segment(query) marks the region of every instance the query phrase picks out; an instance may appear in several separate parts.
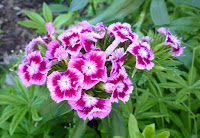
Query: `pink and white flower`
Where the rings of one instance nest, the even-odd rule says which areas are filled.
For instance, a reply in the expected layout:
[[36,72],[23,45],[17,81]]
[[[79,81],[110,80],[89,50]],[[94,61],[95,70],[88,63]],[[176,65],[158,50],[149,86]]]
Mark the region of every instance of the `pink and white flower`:
[[128,49],[127,50],[132,54],[135,56],[136,56],[136,68],[139,69],[145,69],[149,70],[153,68],[154,67],[154,63],[150,61],[154,59],[154,54],[149,44],[145,42],[138,41],[133,43],[128,47]]
[[153,41],[153,39],[152,38],[148,36],[145,36],[141,38],[142,42],[152,43]]
[[26,58],[23,60],[22,64],[19,65],[19,69],[18,74],[23,84],[27,87],[33,84],[41,85],[45,84],[46,79],[48,71],[51,69],[47,67],[48,62],[49,62],[47,58],[41,56],[40,52],[39,51],[35,51],[28,54]]
[[110,99],[103,99],[95,97],[90,96],[83,92],[82,93],[81,97],[78,101],[70,100],[67,102],[71,105],[73,109],[77,110],[79,117],[84,119],[85,121],[88,118],[90,120],[97,117],[103,119],[101,118],[105,118],[110,113],[111,109],[111,103]]
[[63,46],[68,46],[67,50],[69,54],[74,55],[72,56],[77,56],[82,48],[84,48],[86,52],[87,52],[93,49],[94,48],[94,44],[90,41],[84,36],[80,35],[78,30],[75,28],[73,28],[65,32],[58,36],[58,38],[62,43]]
[[127,23],[120,24],[122,23],[119,22],[111,24],[108,28],[108,32],[109,31],[111,35],[114,35],[115,39],[111,45],[109,46],[108,47],[105,52],[106,52],[107,56],[109,56],[121,42],[124,42],[128,40],[128,41],[133,42],[137,40],[138,39],[138,35],[137,34],[132,32],[131,27],[131,25]]
[[181,47],[181,44],[177,37],[171,34],[172,33],[168,30],[170,29],[166,30],[166,28],[162,27],[157,30],[159,33],[165,34],[164,35],[166,36],[165,45],[170,45],[172,48],[171,53],[173,53],[172,57],[173,56],[179,56],[183,53],[183,49],[186,47]]
[[131,93],[132,93],[133,89],[132,83],[127,74],[125,70],[121,69],[119,71],[119,74],[114,76],[109,77],[106,84],[104,85],[106,93],[107,92],[112,93],[111,98],[110,97],[111,102],[118,102],[120,98],[124,103],[128,101]]
[[56,71],[49,75],[48,77],[47,86],[50,91],[51,98],[58,103],[64,100],[78,100],[81,96],[82,87],[81,86],[83,82],[83,75],[78,70],[74,69],[68,69],[68,70],[64,72],[60,72]]
[[109,60],[107,60],[112,62],[112,69],[110,73],[110,76],[113,76],[118,74],[120,69],[124,69],[124,67],[122,66],[124,63],[125,59],[125,55],[126,53],[124,52],[124,48],[118,48],[120,49],[116,49],[115,52],[113,52],[109,58]]
[[47,22],[45,26],[48,33],[48,37],[55,39],[56,29],[55,31],[54,24],[52,22],[48,22],[48,24]]
[[74,68],[80,71],[84,75],[83,88],[87,90],[93,87],[94,86],[100,81],[106,82],[107,78],[107,70],[105,66],[106,56],[104,52],[102,51],[92,51],[88,53],[86,53],[83,57],[75,58],[74,58],[69,61],[68,68]]
[[26,53],[31,53],[31,52],[39,50],[38,45],[42,45],[46,47],[47,47],[45,41],[42,41],[44,40],[40,37],[36,37],[38,38],[33,39],[26,47],[25,49]]
[[46,54],[45,56],[49,59],[53,59],[49,62],[51,62],[50,64],[56,63],[57,61],[66,60],[68,59],[68,53],[64,46],[60,46],[59,42],[55,40],[53,41],[48,44],[48,51],[47,49]]

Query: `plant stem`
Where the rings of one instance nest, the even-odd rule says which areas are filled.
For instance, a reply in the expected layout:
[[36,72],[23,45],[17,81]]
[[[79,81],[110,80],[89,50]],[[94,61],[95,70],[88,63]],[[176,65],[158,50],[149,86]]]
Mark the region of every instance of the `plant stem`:
[[94,15],[96,15],[96,11],[94,6],[94,2],[92,0],[91,4]]

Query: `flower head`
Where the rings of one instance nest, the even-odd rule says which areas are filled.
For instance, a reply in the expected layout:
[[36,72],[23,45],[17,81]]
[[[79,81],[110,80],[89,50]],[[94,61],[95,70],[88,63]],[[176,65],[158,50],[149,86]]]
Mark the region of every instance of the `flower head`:
[[133,43],[128,47],[128,51],[135,56],[136,56],[136,68],[139,69],[145,69],[149,70],[153,68],[154,64],[154,63],[150,61],[154,59],[154,54],[149,44],[145,42],[137,41],[138,42]]
[[105,82],[107,79],[107,73],[106,75],[107,70],[104,64],[105,64],[106,58],[105,53],[102,51],[93,51],[88,53],[87,53],[82,57],[78,58],[74,58],[69,61],[68,68],[74,68],[80,71],[84,75],[83,88],[84,89],[88,90],[89,89],[96,85],[99,81],[101,81]]
[[60,72],[56,71],[49,75],[48,77],[47,86],[50,91],[51,98],[58,103],[64,100],[77,100],[80,98],[82,89],[81,84],[82,86],[83,80],[83,75],[78,70],[74,69],[68,69],[68,70],[64,72]]
[[46,79],[48,71],[51,69],[47,67],[48,62],[49,62],[47,58],[42,57],[39,51],[36,51],[34,52],[29,53],[22,63],[22,64],[19,65],[19,69],[18,74],[20,78],[21,79],[23,84],[27,87],[33,84],[41,85],[45,84]]
[[111,102],[118,102],[119,99],[123,101],[123,102],[127,102],[129,100],[130,94],[131,92],[132,94],[133,88],[132,83],[127,74],[125,70],[121,69],[119,70],[119,74],[114,76],[109,77],[105,85],[104,85],[106,92],[112,93],[111,98],[110,97]]
[[79,117],[84,119],[85,121],[88,117],[89,120],[91,120],[95,117],[101,118],[101,119],[106,117],[109,114],[111,110],[111,103],[110,99],[103,99],[95,97],[88,95],[84,92],[83,91],[81,97],[78,101],[70,100],[68,102],[72,107],[73,109],[77,110]]
[[30,53],[36,51],[40,50],[39,49],[38,46],[39,44],[47,46],[46,45],[45,41],[42,41],[44,40],[40,37],[36,37],[38,38],[33,39],[26,47],[25,49],[26,53]]

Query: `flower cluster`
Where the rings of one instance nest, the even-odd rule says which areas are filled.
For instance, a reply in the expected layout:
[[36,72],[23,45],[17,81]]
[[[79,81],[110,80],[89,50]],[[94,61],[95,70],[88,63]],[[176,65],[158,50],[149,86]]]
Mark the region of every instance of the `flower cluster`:
[[[25,50],[27,55],[19,66],[18,74],[23,83],[27,87],[34,84],[39,85],[43,85],[47,82],[47,88],[49,89],[51,98],[58,103],[62,101],[67,100],[69,104],[75,110],[77,110],[78,114],[81,118],[90,120],[95,117],[102,118],[106,117],[110,112],[112,108],[111,103],[120,101],[127,102],[134,88],[124,65],[126,57],[128,54],[135,58],[135,68],[151,70],[154,66],[153,59],[154,61],[154,53],[149,44],[154,40],[147,36],[140,39],[136,33],[132,32],[130,24],[126,23],[117,23],[111,24],[108,28],[103,25],[103,23],[99,23],[94,26],[85,21],[84,21],[75,26],[73,26],[59,35],[57,35],[53,23],[47,23],[46,27],[48,34],[47,36],[35,38],[27,46]],[[177,38],[164,28],[158,29],[158,32],[163,33],[166,37],[165,44],[173,47],[172,52],[174,56],[178,56],[183,53],[183,49],[180,45],[180,43]],[[106,44],[106,49],[103,49],[97,42],[104,40],[103,44]],[[105,38],[109,38],[110,43],[106,42]]]

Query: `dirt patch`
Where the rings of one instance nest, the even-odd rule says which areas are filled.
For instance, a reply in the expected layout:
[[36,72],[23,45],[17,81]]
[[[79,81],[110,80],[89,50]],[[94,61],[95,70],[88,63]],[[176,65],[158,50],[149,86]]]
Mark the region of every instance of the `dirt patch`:
[[17,24],[17,22],[23,20],[27,19],[29,18],[25,16],[24,10],[28,10],[36,12],[37,11],[41,10],[42,4],[44,2],[48,4],[52,2],[53,2],[53,0],[49,0],[43,1],[39,0],[1,0],[0,3],[0,29],[4,31],[0,35],[0,65],[4,65],[9,64],[9,62],[12,58],[11,50],[14,50],[17,54],[21,48],[23,50],[26,45],[30,42],[30,40],[38,36],[33,29],[30,29]]

